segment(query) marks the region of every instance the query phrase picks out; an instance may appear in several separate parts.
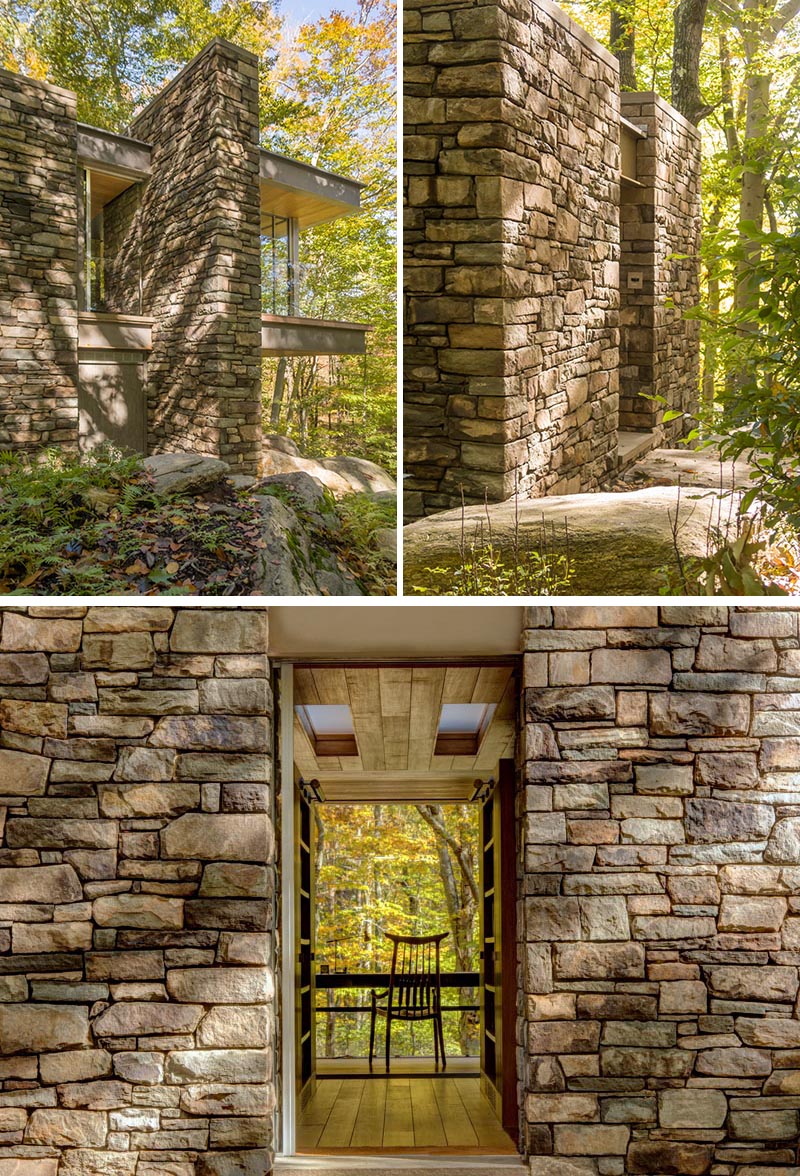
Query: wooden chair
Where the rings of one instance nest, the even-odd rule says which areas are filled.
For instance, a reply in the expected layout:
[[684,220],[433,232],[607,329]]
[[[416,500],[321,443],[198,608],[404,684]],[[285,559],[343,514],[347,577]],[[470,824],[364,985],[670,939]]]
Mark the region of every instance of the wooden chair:
[[403,936],[387,933],[387,937],[393,944],[389,989],[382,991],[371,990],[371,1014],[369,1060],[369,1068],[372,1069],[376,1020],[379,1015],[386,1018],[385,1050],[386,1054],[386,1072],[390,1070],[391,1025],[393,1021],[417,1022],[427,1020],[433,1021],[435,1058],[437,1070],[441,1048],[442,1069],[446,1069],[446,1060],[441,1013],[440,944],[449,932],[428,936]]

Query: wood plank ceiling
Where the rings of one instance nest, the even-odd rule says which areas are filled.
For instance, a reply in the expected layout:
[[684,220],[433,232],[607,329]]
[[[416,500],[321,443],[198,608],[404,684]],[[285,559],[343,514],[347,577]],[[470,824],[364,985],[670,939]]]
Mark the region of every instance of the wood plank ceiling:
[[[294,753],[296,770],[305,780],[318,780],[323,800],[344,802],[415,801],[445,802],[471,800],[477,779],[487,779],[496,772],[499,759],[514,755],[516,690],[511,666],[338,667],[299,667],[295,669],[295,704],[344,704],[350,707],[359,755],[316,758],[313,745],[295,712]],[[434,750],[442,703],[496,703],[496,710],[476,755],[434,755]]]

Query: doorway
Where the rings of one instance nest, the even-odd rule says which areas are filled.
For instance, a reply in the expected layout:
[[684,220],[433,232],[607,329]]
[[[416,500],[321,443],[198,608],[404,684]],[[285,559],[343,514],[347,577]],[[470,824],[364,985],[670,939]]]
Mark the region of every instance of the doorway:
[[[281,862],[281,906],[282,968],[281,1097],[277,1139],[283,1156],[438,1156],[515,1157],[518,1128],[516,1057],[516,926],[517,854],[514,816],[517,683],[513,658],[500,663],[283,666],[279,686],[281,722]],[[378,1005],[398,979],[392,966],[389,935],[421,936],[446,932],[436,977],[447,1058],[446,1068],[434,1056],[432,1023],[393,1023],[388,1073],[385,1048],[386,1017],[376,1016],[376,1054],[371,1070],[367,1054],[374,991]]]

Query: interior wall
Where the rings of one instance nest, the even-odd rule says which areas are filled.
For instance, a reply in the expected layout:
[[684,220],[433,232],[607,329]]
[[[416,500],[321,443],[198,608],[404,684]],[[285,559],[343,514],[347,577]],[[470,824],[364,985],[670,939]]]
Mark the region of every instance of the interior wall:
[[799,609],[665,605],[616,607],[537,607],[527,610],[524,635],[523,741],[525,842],[523,868],[523,1117],[533,1176],[652,1174],[764,1176],[797,1171],[800,1022],[798,1011],[800,949],[800,690]]
[[0,1172],[13,1176],[259,1176],[271,1170],[274,1030],[271,920],[275,853],[270,818],[272,701],[268,674],[266,610],[152,607],[79,607],[58,605],[0,610]]

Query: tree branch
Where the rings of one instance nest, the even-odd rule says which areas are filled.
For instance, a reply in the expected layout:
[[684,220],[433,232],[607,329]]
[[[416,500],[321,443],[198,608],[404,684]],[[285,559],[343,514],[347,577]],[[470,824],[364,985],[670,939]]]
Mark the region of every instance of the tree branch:
[[439,837],[443,840],[458,862],[460,869],[476,904],[479,898],[479,892],[472,868],[463,849],[447,829],[436,806],[428,805],[417,805],[416,808],[420,815]]

